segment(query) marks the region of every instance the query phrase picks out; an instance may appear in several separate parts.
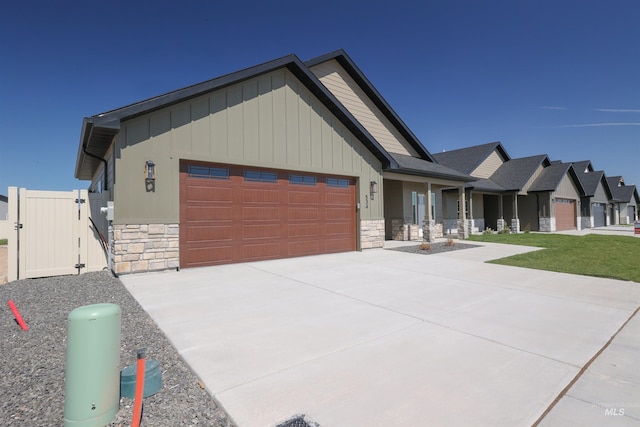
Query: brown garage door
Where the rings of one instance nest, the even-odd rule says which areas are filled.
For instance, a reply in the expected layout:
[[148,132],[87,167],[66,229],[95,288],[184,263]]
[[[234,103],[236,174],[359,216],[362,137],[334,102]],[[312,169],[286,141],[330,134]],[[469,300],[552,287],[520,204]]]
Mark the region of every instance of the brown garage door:
[[556,230],[560,231],[562,230],[577,229],[576,222],[575,200],[567,199],[556,199],[555,206]]
[[351,178],[213,164],[182,162],[180,173],[180,264],[182,268],[281,258],[356,250],[356,240],[355,180]]

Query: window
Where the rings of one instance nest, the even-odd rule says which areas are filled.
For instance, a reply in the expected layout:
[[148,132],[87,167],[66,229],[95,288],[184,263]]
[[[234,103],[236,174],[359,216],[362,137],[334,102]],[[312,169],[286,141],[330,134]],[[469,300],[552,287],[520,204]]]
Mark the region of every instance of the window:
[[252,182],[266,182],[277,183],[277,172],[255,171],[244,171],[244,177],[245,181]]
[[229,170],[226,168],[209,167],[199,166],[188,166],[188,176],[196,178],[219,179],[229,179]]
[[327,178],[326,181],[327,186],[331,187],[344,188],[348,188],[349,186],[349,180],[347,179],[333,178]]
[[290,184],[315,186],[316,184],[316,177],[314,176],[300,175],[290,175],[289,180]]

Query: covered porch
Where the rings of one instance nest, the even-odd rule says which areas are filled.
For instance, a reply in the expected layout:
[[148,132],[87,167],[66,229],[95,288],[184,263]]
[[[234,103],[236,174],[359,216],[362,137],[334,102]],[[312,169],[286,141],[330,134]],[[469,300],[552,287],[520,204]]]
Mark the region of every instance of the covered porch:
[[[452,236],[461,239],[467,239],[473,227],[473,221],[469,219],[469,212],[464,209],[460,210],[444,205],[449,203],[448,199],[443,199],[443,190],[451,191],[453,186],[459,206],[468,206],[468,193],[464,187],[465,182],[456,181],[439,178],[384,172],[383,180],[385,199],[384,207],[385,227],[385,240],[417,241],[434,242],[436,238]],[[455,220],[447,219],[450,215],[443,212],[451,212],[452,208],[456,215]]]

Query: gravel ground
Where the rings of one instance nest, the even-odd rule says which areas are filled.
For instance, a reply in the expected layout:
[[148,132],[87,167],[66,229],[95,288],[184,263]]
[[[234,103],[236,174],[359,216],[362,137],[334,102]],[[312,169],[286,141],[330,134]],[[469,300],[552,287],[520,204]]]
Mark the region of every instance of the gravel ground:
[[421,245],[404,246],[393,248],[387,248],[387,250],[391,250],[409,253],[427,255],[464,249],[475,248],[479,246],[465,243],[460,243],[454,240],[452,244],[448,244],[447,242],[438,242],[429,244],[429,249],[420,249]]
[[[159,392],[144,399],[142,426],[235,426],[227,414],[205,389],[154,322],[127,291],[120,281],[106,272],[79,275],[16,281],[0,286],[0,388],[0,426],[62,426],[64,419],[64,396],[67,324],[68,314],[77,307],[99,303],[113,303],[121,306],[122,314],[120,369],[136,363],[136,349],[147,348],[147,358],[158,360],[162,374],[163,387]],[[121,398],[120,410],[109,427],[131,425],[133,399]],[[13,300],[29,329],[22,332],[7,304],[8,300]]]

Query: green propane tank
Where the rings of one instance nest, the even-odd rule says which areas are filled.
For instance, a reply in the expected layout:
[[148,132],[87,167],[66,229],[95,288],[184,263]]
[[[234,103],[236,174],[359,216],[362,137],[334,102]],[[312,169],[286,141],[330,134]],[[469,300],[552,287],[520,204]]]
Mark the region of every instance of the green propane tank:
[[121,309],[118,305],[105,303],[83,306],[75,309],[68,315],[64,420],[64,425],[69,427],[92,426],[103,426],[111,422],[119,410],[120,384],[120,371]]

